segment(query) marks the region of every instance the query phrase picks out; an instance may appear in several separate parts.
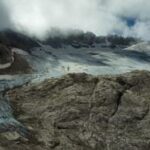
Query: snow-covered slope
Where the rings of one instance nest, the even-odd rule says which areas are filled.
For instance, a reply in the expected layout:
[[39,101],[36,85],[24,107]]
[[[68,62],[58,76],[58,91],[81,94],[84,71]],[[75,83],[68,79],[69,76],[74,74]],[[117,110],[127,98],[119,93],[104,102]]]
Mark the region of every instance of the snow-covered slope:
[[133,45],[129,47],[125,48],[125,50],[137,51],[140,52],[149,53],[150,55],[150,42],[140,42],[140,43]]
[[[31,48],[31,53],[28,58],[27,58],[30,63],[37,72],[37,75],[40,76],[40,79],[48,77],[53,77],[63,75],[69,73],[74,73],[83,72],[95,75],[104,74],[118,74],[131,71],[134,70],[150,70],[150,56],[149,54],[142,51],[138,51],[126,49],[126,50],[119,48],[112,49],[108,47],[101,47],[101,45],[95,45],[95,47],[87,48],[75,48],[71,46],[67,45],[65,45],[61,48],[56,48],[58,49],[53,48],[50,46],[41,44],[41,47]],[[142,50],[142,45],[141,48]]]
[[[12,48],[12,52],[21,58],[18,62],[19,62],[20,66],[16,65],[18,66],[14,68],[22,67],[19,69],[24,73],[21,69],[25,70],[27,68],[31,67],[33,71],[30,75],[33,78],[37,79],[38,81],[46,78],[60,76],[69,73],[73,73],[84,72],[90,74],[96,75],[105,74],[118,74],[135,70],[150,70],[150,44],[147,42],[131,45],[131,43],[137,43],[136,39],[130,38],[125,38],[113,36],[107,37],[97,37],[90,33],[76,35],[72,35],[66,38],[59,37],[53,38],[49,38],[45,41],[40,41],[33,38],[33,39],[17,33],[11,32],[7,32],[0,35],[0,40],[4,45],[8,45]],[[24,66],[22,66],[21,60],[25,60]]]

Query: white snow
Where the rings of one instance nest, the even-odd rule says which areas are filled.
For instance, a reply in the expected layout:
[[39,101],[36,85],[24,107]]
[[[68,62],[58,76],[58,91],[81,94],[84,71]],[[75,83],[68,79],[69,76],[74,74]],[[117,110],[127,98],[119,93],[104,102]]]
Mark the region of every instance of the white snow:
[[5,69],[10,67],[12,63],[10,62],[11,63],[0,64],[0,69]]
[[123,50],[128,50],[142,52],[149,53],[150,55],[150,42],[146,41],[148,42],[141,42],[139,43],[126,48]]
[[13,47],[12,52],[14,52],[21,55],[27,55],[29,54],[25,51],[21,49],[15,48],[14,49]]

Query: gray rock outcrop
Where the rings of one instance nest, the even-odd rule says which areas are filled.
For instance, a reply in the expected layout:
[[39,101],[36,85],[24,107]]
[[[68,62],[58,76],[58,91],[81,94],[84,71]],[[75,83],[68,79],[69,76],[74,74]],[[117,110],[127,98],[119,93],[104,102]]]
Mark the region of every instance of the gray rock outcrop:
[[0,149],[5,150],[50,150],[52,149],[57,150],[150,150],[150,112],[149,108],[150,102],[150,72],[142,71],[134,71],[134,72],[116,76],[101,76],[95,77],[85,74],[69,74],[59,79],[50,79],[35,85],[29,85],[9,91],[8,95],[9,95],[16,118],[26,126],[30,130],[34,138],[27,141],[23,141],[20,139],[14,141],[1,135],[0,138]]

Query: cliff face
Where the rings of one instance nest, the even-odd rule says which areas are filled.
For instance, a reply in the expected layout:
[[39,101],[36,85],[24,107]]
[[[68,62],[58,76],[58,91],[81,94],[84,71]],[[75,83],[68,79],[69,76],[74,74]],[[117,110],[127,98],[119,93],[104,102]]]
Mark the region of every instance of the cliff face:
[[16,150],[14,149],[23,150],[48,150],[52,149],[57,150],[118,150],[149,150],[150,144],[150,113],[149,109],[150,101],[150,72],[142,71],[140,72],[137,71],[117,76],[101,76],[95,77],[85,74],[70,74],[58,79],[50,79],[38,84],[24,86],[24,87],[15,89],[8,92],[14,113],[14,116],[30,130],[32,136],[28,140],[15,133],[9,132],[6,136],[6,133],[0,136],[0,149],[5,150]]

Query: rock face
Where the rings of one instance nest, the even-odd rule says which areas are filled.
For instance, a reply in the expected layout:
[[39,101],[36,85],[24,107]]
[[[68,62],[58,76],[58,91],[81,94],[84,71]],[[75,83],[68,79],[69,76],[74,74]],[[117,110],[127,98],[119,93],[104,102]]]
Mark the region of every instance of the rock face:
[[0,45],[0,75],[9,74],[16,74],[31,73],[32,71],[32,69],[29,64],[21,55],[16,53],[17,52],[12,52],[11,48],[8,47],[8,46],[1,44]]
[[54,31],[48,35],[48,37],[44,40],[39,40],[33,37],[30,37],[24,34],[11,30],[3,30],[5,31],[0,31],[0,43],[2,43],[11,47],[14,47],[26,50],[26,51],[31,52],[30,49],[32,49],[34,47],[40,47],[39,42],[43,44],[49,45],[54,48],[60,48],[64,46],[62,45],[71,45],[76,48],[82,48],[80,47],[90,48],[94,46],[93,44],[103,43],[106,47],[107,45],[108,47],[107,42],[111,43],[110,44],[109,46],[115,45],[129,46],[130,45],[137,42],[138,39],[130,38],[125,38],[117,36],[111,36],[105,37],[97,36],[94,34],[90,32],[87,32],[85,33],[81,31],[73,31],[67,36],[60,31]]
[[8,94],[10,98],[15,117],[27,127],[30,129],[33,137],[26,141],[19,138],[15,140],[11,137],[0,135],[0,149],[5,150],[52,150],[50,149],[59,150],[149,150],[150,146],[150,113],[149,109],[150,101],[150,72],[142,71],[137,71],[117,76],[101,76],[95,77],[85,74],[69,74],[59,79],[50,79],[35,85],[29,85],[9,91]]

